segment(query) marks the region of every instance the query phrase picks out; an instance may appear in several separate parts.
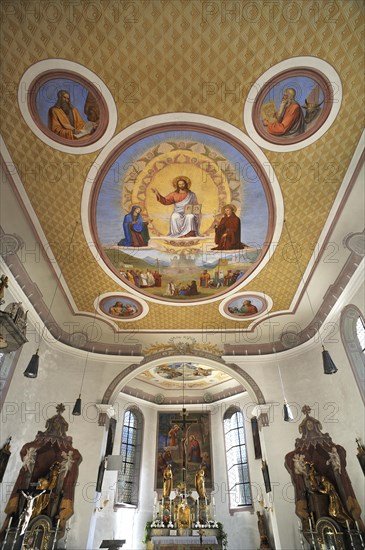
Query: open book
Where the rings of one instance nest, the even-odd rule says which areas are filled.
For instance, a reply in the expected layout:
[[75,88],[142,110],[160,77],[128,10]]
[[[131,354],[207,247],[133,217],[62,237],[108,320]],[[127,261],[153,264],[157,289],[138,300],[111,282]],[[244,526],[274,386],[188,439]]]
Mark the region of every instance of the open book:
[[74,134],[74,137],[77,139],[83,137],[92,133],[94,129],[94,126],[92,122],[87,122],[81,130],[76,134]]
[[195,205],[189,204],[184,207],[184,214],[201,214],[201,210],[202,206],[201,204],[193,204]]
[[275,114],[277,110],[276,106],[274,101],[270,101],[262,105],[261,110],[261,117],[269,122],[274,122],[277,120]]

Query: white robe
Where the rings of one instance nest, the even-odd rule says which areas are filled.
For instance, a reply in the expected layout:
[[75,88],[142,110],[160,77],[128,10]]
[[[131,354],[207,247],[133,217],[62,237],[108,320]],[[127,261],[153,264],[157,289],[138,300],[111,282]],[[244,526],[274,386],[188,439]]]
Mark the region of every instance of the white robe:
[[185,214],[184,210],[186,205],[194,205],[198,204],[197,198],[194,192],[189,191],[188,195],[181,201],[174,203],[174,211],[171,216],[170,223],[170,228],[169,237],[180,237],[192,231],[194,231],[199,236],[200,215],[196,214]]

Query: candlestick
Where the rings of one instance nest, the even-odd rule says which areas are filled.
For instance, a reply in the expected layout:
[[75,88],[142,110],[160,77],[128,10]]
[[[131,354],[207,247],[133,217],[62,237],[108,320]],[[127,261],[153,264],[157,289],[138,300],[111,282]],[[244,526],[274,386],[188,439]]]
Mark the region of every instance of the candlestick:
[[56,545],[57,535],[59,529],[60,519],[58,519],[56,526],[56,528],[53,540],[52,549],[53,550],[54,550]]
[[348,520],[346,520],[346,526],[349,533],[350,541],[352,549],[353,548],[355,548],[355,547],[352,534],[351,531],[350,525]]
[[358,525],[358,523],[355,519],[355,524],[357,529],[357,533],[360,539],[362,548],[365,548],[364,540],[361,532]]
[[4,548],[6,547],[6,543],[8,536],[9,531],[11,526],[12,520],[12,516],[10,516],[9,522],[6,531],[5,536],[3,542],[2,548]]

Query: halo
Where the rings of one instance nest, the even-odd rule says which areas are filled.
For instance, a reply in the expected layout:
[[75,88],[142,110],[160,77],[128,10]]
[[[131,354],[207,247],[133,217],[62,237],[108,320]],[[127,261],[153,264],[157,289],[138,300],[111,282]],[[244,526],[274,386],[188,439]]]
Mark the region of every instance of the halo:
[[177,182],[181,180],[185,181],[185,182],[189,190],[191,186],[191,179],[186,176],[179,176],[174,178],[172,183],[176,189],[177,183]]
[[234,214],[235,212],[236,214],[237,208],[235,205],[231,204],[226,204],[226,205],[222,207],[221,212],[223,216],[226,213],[224,212],[226,208],[230,208]]

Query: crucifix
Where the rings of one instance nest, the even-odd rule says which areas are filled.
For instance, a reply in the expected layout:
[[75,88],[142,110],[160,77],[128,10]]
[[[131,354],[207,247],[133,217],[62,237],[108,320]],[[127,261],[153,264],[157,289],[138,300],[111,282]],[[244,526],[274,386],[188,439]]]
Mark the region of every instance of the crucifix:
[[184,393],[185,387],[185,366],[183,362],[183,406],[182,411],[180,414],[180,418],[173,418],[170,423],[173,425],[176,425],[180,427],[182,431],[182,438],[183,460],[183,467],[182,467],[184,494],[184,499],[186,496],[186,491],[187,469],[187,452],[186,448],[187,444],[187,430],[192,424],[197,423],[197,420],[189,419],[187,418],[188,414],[185,407],[185,397]]

